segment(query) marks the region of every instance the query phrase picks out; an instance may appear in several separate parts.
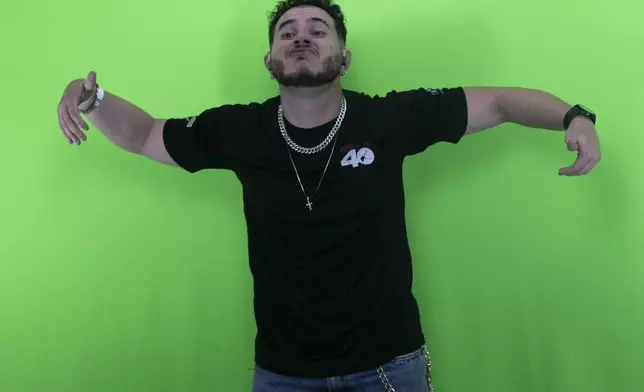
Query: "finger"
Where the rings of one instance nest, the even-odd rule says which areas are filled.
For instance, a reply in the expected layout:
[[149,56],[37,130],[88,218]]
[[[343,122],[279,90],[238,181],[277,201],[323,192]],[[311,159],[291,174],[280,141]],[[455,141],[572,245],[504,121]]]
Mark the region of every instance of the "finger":
[[[66,124],[64,124],[65,134],[67,137],[71,142],[73,144],[79,145],[80,143],[80,142]],[[64,115],[63,117],[63,123],[64,121]]]
[[59,121],[61,128],[62,131],[69,144],[74,144],[75,142],[73,135],[65,122],[64,117],[64,108],[61,108],[58,113],[59,117]]
[[579,145],[577,139],[572,137],[567,137],[566,139],[566,143],[569,151],[576,151],[579,149]]
[[86,138],[85,134],[81,131],[81,127],[78,123],[78,120],[82,123],[84,123],[84,122],[79,115],[79,120],[75,119],[74,110],[71,106],[68,106],[68,113],[69,119],[73,122],[74,128],[73,126],[72,131],[77,138],[84,141],[86,140]]
[[80,115],[80,113],[78,109],[71,106],[69,106],[69,114],[70,116],[80,130],[81,129],[87,131],[89,127],[88,126],[87,124]]
[[589,173],[590,171],[594,169],[599,160],[597,158],[593,158],[580,172],[579,175],[585,175]]
[[76,128],[76,126],[69,115],[66,106],[61,113],[61,119],[64,125],[67,136],[76,144],[80,144],[80,141],[76,135],[76,132],[80,132]]
[[592,156],[588,154],[582,153],[578,157],[572,166],[567,167],[560,169],[559,174],[568,176],[577,175],[592,161]]
[[66,131],[66,127],[63,123],[61,117],[61,113],[60,106],[59,109],[57,111],[57,116],[60,130],[67,141],[69,145],[73,143],[71,139],[67,134]]

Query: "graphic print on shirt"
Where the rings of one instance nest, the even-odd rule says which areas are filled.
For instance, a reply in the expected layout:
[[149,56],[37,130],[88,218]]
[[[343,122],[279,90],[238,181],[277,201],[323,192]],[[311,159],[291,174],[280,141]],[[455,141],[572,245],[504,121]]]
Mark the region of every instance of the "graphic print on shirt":
[[373,163],[375,159],[375,155],[372,149],[368,147],[368,145],[364,143],[360,144],[342,146],[341,152],[345,154],[341,162],[342,167],[346,167],[350,166],[354,168],[358,168],[362,165],[369,165]]

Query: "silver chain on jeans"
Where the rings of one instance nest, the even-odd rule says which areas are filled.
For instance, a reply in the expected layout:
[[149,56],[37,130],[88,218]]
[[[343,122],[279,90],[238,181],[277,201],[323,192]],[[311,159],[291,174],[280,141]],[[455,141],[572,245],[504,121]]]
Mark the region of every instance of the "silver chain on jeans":
[[[427,369],[427,383],[429,388],[429,392],[433,392],[433,387],[431,381],[431,359],[428,350],[425,344],[422,347],[423,354],[425,358]],[[383,368],[380,365],[377,370],[379,377],[385,387],[387,392],[396,392],[396,391],[389,381]],[[403,390],[399,392],[404,392]]]

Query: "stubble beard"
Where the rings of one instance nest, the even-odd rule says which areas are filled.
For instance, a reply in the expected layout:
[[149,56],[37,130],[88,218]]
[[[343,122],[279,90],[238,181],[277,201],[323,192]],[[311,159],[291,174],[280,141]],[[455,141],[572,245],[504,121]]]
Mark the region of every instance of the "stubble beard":
[[315,73],[305,66],[302,66],[295,72],[286,76],[284,62],[280,60],[272,60],[272,75],[280,85],[287,87],[318,87],[332,83],[340,74],[342,63],[342,54],[327,57],[323,62],[323,68],[321,72]]

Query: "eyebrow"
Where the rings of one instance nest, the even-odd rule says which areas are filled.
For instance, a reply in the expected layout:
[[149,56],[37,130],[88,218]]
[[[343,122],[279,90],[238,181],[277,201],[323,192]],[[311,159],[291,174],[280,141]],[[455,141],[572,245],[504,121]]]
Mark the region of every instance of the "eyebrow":
[[[328,27],[330,28],[329,23],[325,20],[321,18],[317,17],[312,17],[307,20],[310,22],[318,22],[322,23]],[[294,19],[290,19],[281,23],[278,28],[278,31],[282,30],[282,29],[288,25],[296,23]]]

